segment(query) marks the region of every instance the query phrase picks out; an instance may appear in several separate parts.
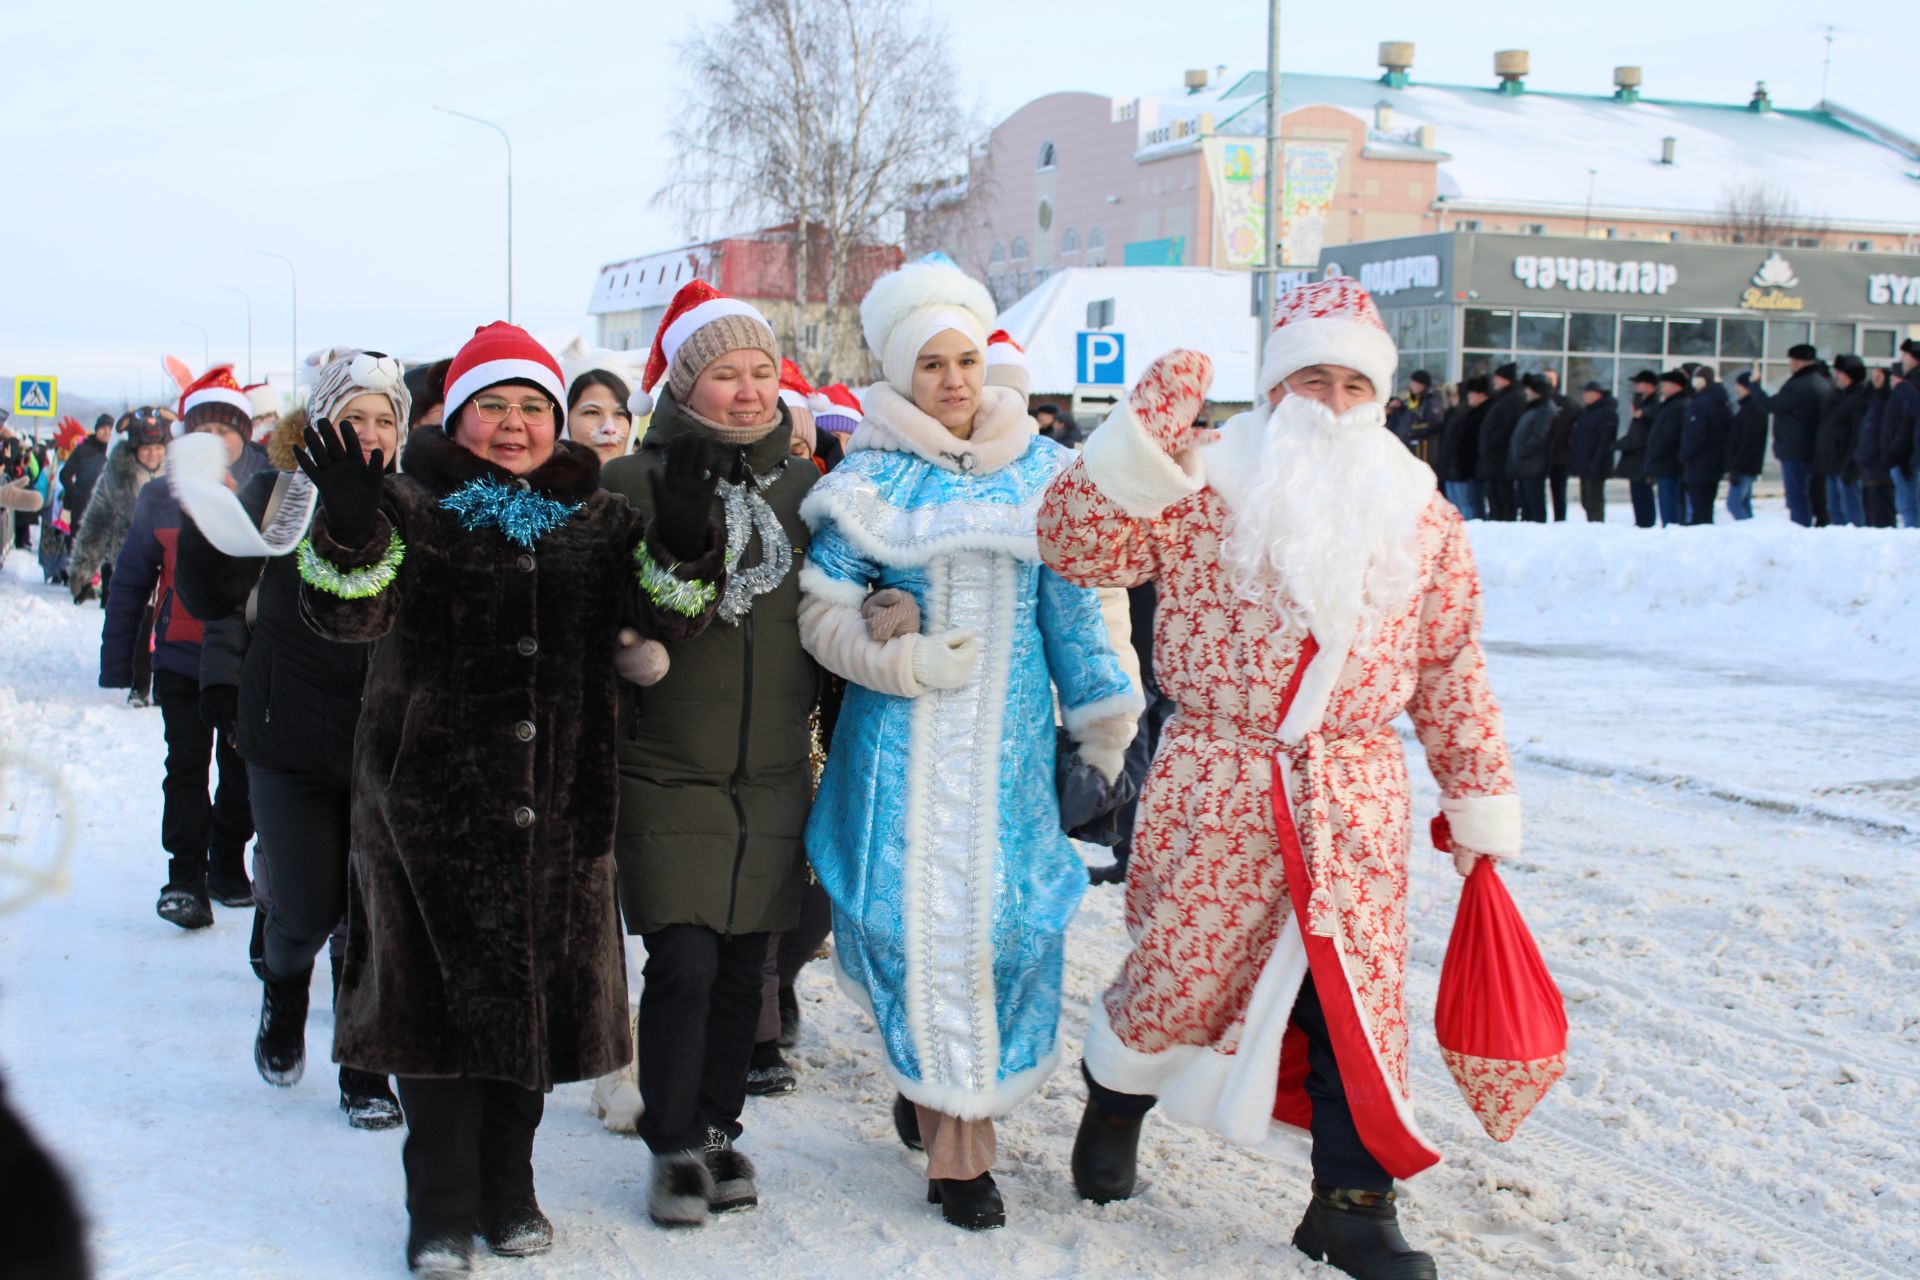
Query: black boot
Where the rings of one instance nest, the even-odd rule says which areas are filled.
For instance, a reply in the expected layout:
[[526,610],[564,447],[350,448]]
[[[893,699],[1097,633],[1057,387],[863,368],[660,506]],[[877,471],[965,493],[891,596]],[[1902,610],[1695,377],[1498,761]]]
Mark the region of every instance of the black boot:
[[892,1106],[892,1117],[897,1136],[908,1149],[915,1151],[925,1150],[915,1105],[903,1095],[897,1093]]
[[276,1086],[291,1086],[302,1077],[305,1063],[304,1030],[307,1015],[311,968],[294,978],[283,980],[269,976],[263,983],[263,1000],[254,1053],[256,1065],[263,1079]]
[[780,1029],[777,1042],[780,1048],[792,1048],[796,1042],[800,1024],[800,1011],[794,986],[782,984],[778,989],[778,1003],[780,1018]]
[[767,1097],[792,1093],[797,1088],[797,1077],[792,1067],[784,1060],[777,1040],[757,1043],[754,1047],[746,1079],[746,1091],[750,1096]]
[[1324,1261],[1357,1280],[1435,1280],[1437,1273],[1432,1256],[1409,1247],[1398,1226],[1395,1193],[1328,1188],[1315,1181],[1309,1206],[1293,1237],[1294,1247],[1316,1261]]
[[170,861],[168,882],[162,889],[156,904],[156,913],[164,920],[186,930],[205,928],[213,924],[214,918],[207,891],[204,861],[174,857]]
[[429,1280],[450,1280],[472,1274],[472,1234],[453,1230],[424,1230],[413,1227],[408,1234],[407,1258],[410,1271]]
[[726,1131],[709,1125],[704,1151],[704,1158],[711,1180],[712,1191],[709,1197],[709,1207],[712,1213],[721,1213],[758,1206],[756,1169],[748,1157],[734,1149],[731,1138]]
[[[248,953],[250,966],[258,979],[264,982],[266,978],[264,943],[266,911],[256,903],[249,942]],[[336,968],[335,983],[335,991],[337,996],[338,978]]]
[[543,1254],[551,1250],[554,1238],[553,1224],[540,1209],[535,1199],[529,1195],[525,1200],[507,1204],[482,1204],[478,1221],[481,1234],[494,1254],[505,1257],[527,1257]]
[[342,1066],[339,1071],[340,1109],[345,1112],[350,1128],[373,1131],[398,1127],[402,1122],[401,1110],[385,1076]]
[[230,854],[209,854],[207,877],[208,892],[213,900],[228,908],[250,907],[254,905],[252,883],[245,870],[244,850]]
[[1004,1227],[1006,1219],[1004,1204],[990,1171],[971,1179],[929,1179],[927,1202],[941,1206],[943,1218],[950,1224],[970,1230],[984,1230]]
[[1071,1170],[1076,1192],[1083,1199],[1099,1204],[1130,1198],[1134,1194],[1137,1177],[1137,1150],[1145,1115],[1115,1115],[1105,1110],[1090,1096],[1084,1110],[1071,1155]]

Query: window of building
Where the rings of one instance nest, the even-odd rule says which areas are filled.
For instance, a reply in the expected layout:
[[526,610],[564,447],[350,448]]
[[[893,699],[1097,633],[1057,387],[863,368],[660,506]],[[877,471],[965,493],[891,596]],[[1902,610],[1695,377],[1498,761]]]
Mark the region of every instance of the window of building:
[[1465,317],[1464,346],[1470,348],[1508,348],[1512,346],[1513,324],[1513,311],[1507,310],[1468,308]]
[[1034,282],[1036,287],[1045,283],[1049,276],[1050,272],[1050,268],[1042,267],[1036,270],[1034,274]]
[[1514,344],[1518,350],[1559,352],[1564,349],[1567,321],[1565,313],[1522,311],[1517,314]]
[[1010,255],[1011,261],[1018,262],[1027,260],[1029,256],[1028,246],[1024,237],[1017,236],[1011,241]]
[[1080,249],[1080,241],[1076,228],[1069,227],[1062,234],[1059,250],[1060,254],[1064,256],[1078,253]]
[[1049,171],[1055,169],[1057,164],[1057,154],[1054,142],[1050,139],[1043,141],[1039,150],[1036,168],[1040,171]]
[[1721,356],[1739,359],[1756,359],[1762,355],[1764,320],[1727,318],[1720,321],[1720,340],[1719,351]]
[[1039,203],[1036,213],[1036,222],[1042,232],[1050,230],[1053,219],[1053,209],[1050,201],[1042,199]]
[[1566,378],[1562,388],[1570,394],[1578,391],[1591,381],[1597,382],[1618,394],[1617,379],[1618,361],[1610,356],[1588,355],[1573,355],[1567,359]]
[[988,260],[990,267],[997,266],[1003,263],[1006,257],[1005,251],[1000,243],[996,241],[991,248]]
[[1850,323],[1818,323],[1813,326],[1812,340],[1822,359],[1829,361],[1836,355],[1853,352],[1855,344],[1854,326]]
[[1548,234],[1547,225],[1543,223],[1529,223],[1521,225],[1522,234],[1533,236],[1544,236]]
[[1790,347],[1809,341],[1809,325],[1804,321],[1774,320],[1767,323],[1766,354],[1771,359],[1785,359]]
[[1692,358],[1709,357],[1716,353],[1718,343],[1717,320],[1688,317],[1671,317],[1667,323],[1667,351],[1669,355]]
[[1637,316],[1621,316],[1620,321],[1619,348],[1623,353],[1643,354],[1657,356],[1663,352],[1663,322],[1659,317]]
[[1455,231],[1476,232],[1481,230],[1481,221],[1477,219],[1456,219],[1454,226]]
[[1872,361],[1890,361],[1894,358],[1896,350],[1896,331],[1892,329],[1863,327],[1860,332],[1859,351],[1863,358]]
[[1791,236],[1786,239],[1786,246],[1791,247],[1809,249],[1817,249],[1822,247],[1823,242],[1820,236]]
[[1859,252],[1874,252],[1876,243],[1870,239],[1856,239],[1850,241],[1848,245],[1849,250]]
[[1575,352],[1610,353],[1615,350],[1616,328],[1616,316],[1610,313],[1575,313],[1570,317],[1568,349]]
[[1106,242],[1103,229],[1096,225],[1089,229],[1085,239],[1085,262],[1091,266],[1101,266],[1106,264]]
[[1682,240],[1682,233],[1677,230],[1666,232],[1666,239],[1670,242],[1679,244]]

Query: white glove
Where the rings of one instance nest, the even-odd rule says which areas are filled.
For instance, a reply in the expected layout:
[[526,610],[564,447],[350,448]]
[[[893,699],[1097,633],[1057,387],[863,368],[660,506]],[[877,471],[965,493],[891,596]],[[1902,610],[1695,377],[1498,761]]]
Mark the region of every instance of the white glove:
[[1086,742],[1076,743],[1075,750],[1081,760],[1097,771],[1109,786],[1114,784],[1124,768],[1125,758],[1125,749],[1091,744]]
[[923,689],[956,689],[967,683],[979,661],[979,633],[972,630],[955,630],[935,636],[916,636],[911,661],[913,677]]

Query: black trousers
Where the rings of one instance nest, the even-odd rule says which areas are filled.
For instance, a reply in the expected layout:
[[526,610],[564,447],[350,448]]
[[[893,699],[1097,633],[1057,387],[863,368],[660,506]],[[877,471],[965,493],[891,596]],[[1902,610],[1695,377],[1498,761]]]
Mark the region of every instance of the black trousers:
[[1630,499],[1633,507],[1636,526],[1640,528],[1653,528],[1657,520],[1657,508],[1653,485],[1646,481],[1629,481]]
[[1863,511],[1866,527],[1875,528],[1891,528],[1896,526],[1897,512],[1893,486],[1890,481],[1883,484],[1862,482]]
[[1579,477],[1579,500],[1588,522],[1605,522],[1605,476],[1583,476]]
[[1814,527],[1824,527],[1833,522],[1829,508],[1827,486],[1827,476],[1816,472],[1809,475],[1809,502]]
[[[1327,1187],[1375,1191],[1391,1191],[1392,1179],[1367,1150],[1357,1132],[1312,976],[1304,980],[1290,1019],[1307,1036],[1309,1073],[1303,1086],[1312,1104],[1311,1133],[1311,1165],[1315,1181]],[[1157,1101],[1151,1096],[1119,1093],[1100,1084],[1082,1064],[1092,1100],[1111,1115],[1142,1115]]]
[[1519,518],[1523,521],[1541,523],[1547,522],[1547,478],[1543,476],[1521,477],[1513,481]]
[[698,925],[672,925],[641,936],[648,954],[638,1017],[636,1056],[639,1088],[645,1108],[638,1125],[640,1135],[656,1153],[702,1148],[708,1127],[720,1128],[736,1139],[759,1016],[768,933],[739,934],[729,937]]
[[1714,521],[1714,507],[1718,492],[1718,481],[1707,484],[1687,484],[1683,486],[1688,512],[1687,525],[1711,525]]
[[409,1131],[403,1149],[407,1204],[415,1238],[424,1240],[446,1235],[471,1236],[482,1207],[510,1208],[533,1197],[532,1149],[544,1109],[544,1094],[497,1080],[397,1077],[394,1084]]
[[[166,745],[161,844],[171,857],[169,885],[184,886],[203,883],[209,861],[227,872],[244,875],[244,850],[254,834],[246,769],[236,751],[200,720],[198,681],[166,670],[154,671],[155,698],[162,712]],[[217,760],[219,781],[210,802],[208,792],[209,772]]]
[[1564,522],[1568,515],[1568,494],[1569,468],[1563,465],[1555,465],[1550,468],[1548,480],[1552,509],[1552,517],[1555,522]]
[[1486,495],[1488,520],[1513,522],[1517,513],[1517,504],[1513,480],[1503,476],[1483,481]]
[[292,979],[307,971],[344,916],[350,817],[349,788],[328,778],[248,765],[251,809],[260,838],[256,848],[257,880],[265,889],[263,950],[266,969],[276,979]]

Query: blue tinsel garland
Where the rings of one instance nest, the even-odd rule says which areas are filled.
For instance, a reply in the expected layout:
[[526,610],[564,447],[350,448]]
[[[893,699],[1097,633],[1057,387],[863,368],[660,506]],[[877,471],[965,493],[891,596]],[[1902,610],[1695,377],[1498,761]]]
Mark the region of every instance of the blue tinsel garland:
[[457,517],[467,531],[497,527],[507,539],[529,549],[547,533],[565,523],[582,507],[581,503],[568,504],[521,487],[503,483],[491,476],[481,476],[441,499],[439,506]]

